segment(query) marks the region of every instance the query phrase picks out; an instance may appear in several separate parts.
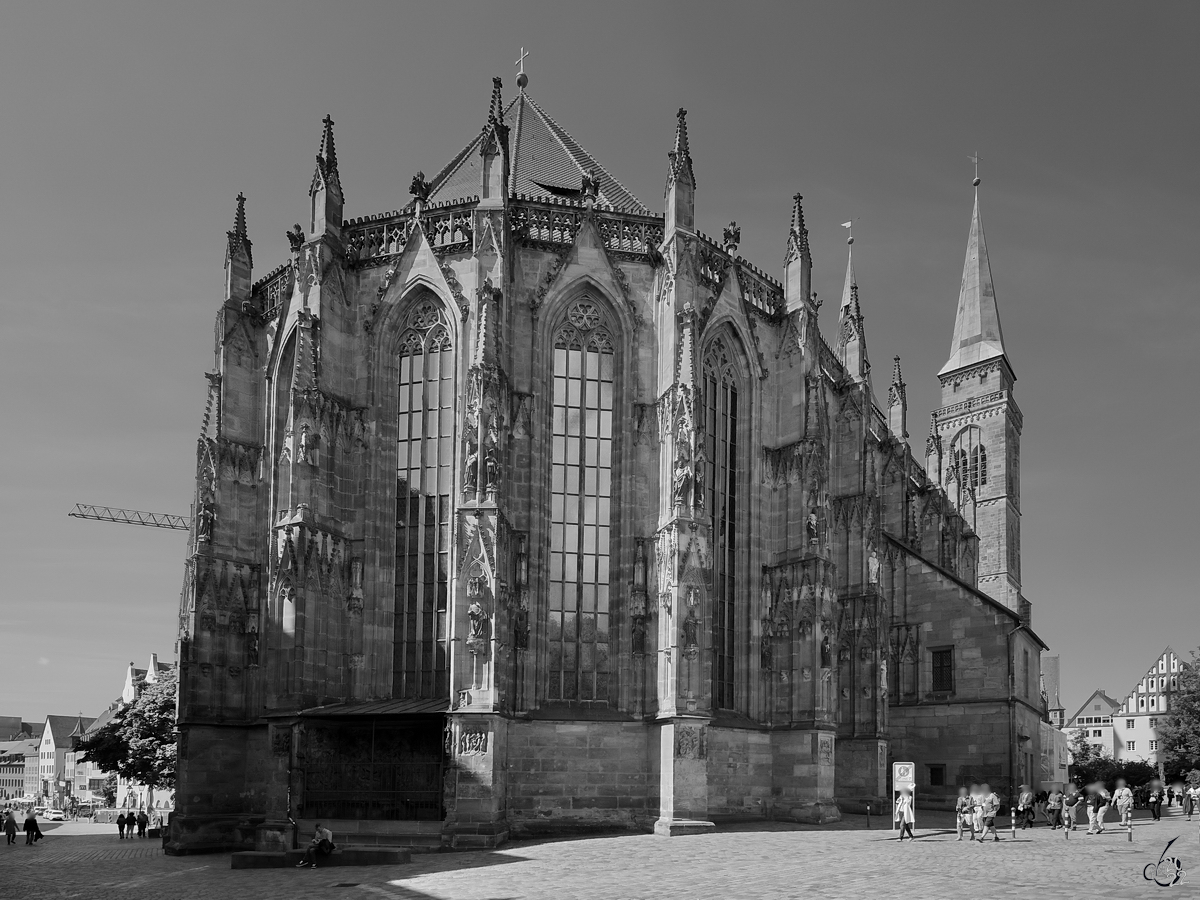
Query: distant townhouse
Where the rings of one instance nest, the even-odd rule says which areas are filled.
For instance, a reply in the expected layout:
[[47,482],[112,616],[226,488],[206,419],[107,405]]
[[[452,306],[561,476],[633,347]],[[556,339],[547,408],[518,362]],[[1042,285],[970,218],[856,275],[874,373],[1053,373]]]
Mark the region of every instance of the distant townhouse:
[[76,740],[95,719],[81,716],[48,716],[42,731],[38,751],[38,788],[34,793],[58,805],[62,804],[69,795],[73,782],[73,771],[67,768],[67,754],[74,750]]
[[25,739],[0,742],[0,800],[8,801],[26,796],[25,775],[26,758],[31,757],[36,761],[38,750],[38,741],[33,739]]
[[1114,716],[1113,730],[1114,734],[1115,758],[1123,760],[1141,760],[1156,766],[1159,762],[1158,722],[1171,707],[1173,692],[1178,691],[1178,677],[1181,661],[1171,648],[1167,646],[1127,696]]
[[1114,713],[1121,708],[1121,703],[1109,696],[1101,689],[1097,689],[1069,720],[1065,729],[1069,736],[1073,736],[1077,730],[1081,730],[1086,738],[1097,750],[1115,758],[1113,719]]

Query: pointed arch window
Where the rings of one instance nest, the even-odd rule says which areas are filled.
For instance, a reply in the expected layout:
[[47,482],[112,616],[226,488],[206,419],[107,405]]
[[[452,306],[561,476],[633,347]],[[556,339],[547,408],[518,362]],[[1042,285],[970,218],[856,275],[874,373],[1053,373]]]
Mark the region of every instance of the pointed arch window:
[[614,389],[614,344],[598,304],[586,296],[572,305],[554,340],[551,471],[550,573],[548,615],[548,699],[567,701],[607,701],[610,695],[610,555]]
[[988,483],[988,461],[986,449],[982,442],[982,432],[979,427],[972,425],[962,430],[954,440],[951,451],[953,464],[947,480],[957,479],[961,501],[967,495]]
[[738,537],[740,450],[738,440],[739,410],[739,377],[728,346],[720,337],[710,344],[703,363],[702,444],[704,451],[703,466],[703,507],[713,524],[713,591],[712,596],[713,702],[717,708],[732,709],[736,706],[735,683],[738,584],[746,584],[744,576],[739,583],[742,548]]
[[449,670],[447,650],[447,619],[450,554],[452,539],[452,493],[455,421],[455,354],[443,306],[432,299],[422,299],[413,308],[405,321],[399,344],[399,372],[394,690],[395,696],[410,699],[439,699],[449,696]]

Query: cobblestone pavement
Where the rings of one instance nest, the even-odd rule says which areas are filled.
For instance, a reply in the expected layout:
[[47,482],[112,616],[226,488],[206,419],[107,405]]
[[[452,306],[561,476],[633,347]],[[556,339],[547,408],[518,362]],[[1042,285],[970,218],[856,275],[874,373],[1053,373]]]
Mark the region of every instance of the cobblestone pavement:
[[[936,827],[947,819],[926,815],[916,843],[894,841],[886,830],[867,830],[860,816],[831,829],[767,823],[724,827],[714,834],[673,838],[627,835],[568,840],[513,842],[498,851],[416,855],[409,866],[231,871],[228,854],[168,857],[149,841],[120,842],[109,828],[99,834],[87,826],[60,827],[37,846],[0,847],[0,899],[152,897],[156,900],[287,898],[427,900],[633,900],[637,898],[720,900],[727,898],[961,898],[1087,898],[1200,897],[1200,821],[1137,822],[1133,843],[1110,825],[1104,835],[1086,836],[1082,828],[1068,839],[1043,827],[1019,833],[1015,841],[1003,830],[1001,844],[956,843],[953,832]],[[1180,858],[1187,873],[1181,882],[1164,890],[1143,878],[1143,866],[1157,861],[1167,841],[1180,835],[1170,853]]]

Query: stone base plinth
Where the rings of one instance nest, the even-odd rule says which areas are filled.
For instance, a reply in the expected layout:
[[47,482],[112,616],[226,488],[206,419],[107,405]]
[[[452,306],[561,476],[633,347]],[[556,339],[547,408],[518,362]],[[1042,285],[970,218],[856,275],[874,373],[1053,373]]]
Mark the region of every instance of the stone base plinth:
[[715,830],[715,823],[711,821],[692,819],[669,819],[659,818],[654,825],[654,831],[656,835],[672,837],[676,836],[711,833]]

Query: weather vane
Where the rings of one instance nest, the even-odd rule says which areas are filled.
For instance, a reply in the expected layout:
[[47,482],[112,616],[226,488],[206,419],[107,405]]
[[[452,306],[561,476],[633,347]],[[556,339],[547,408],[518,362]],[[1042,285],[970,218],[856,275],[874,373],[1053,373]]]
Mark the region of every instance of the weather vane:
[[848,245],[853,245],[854,241],[852,230],[853,220],[843,223],[842,223],[841,227],[848,229],[849,233],[847,241]]
[[973,186],[978,187],[981,181],[979,174],[979,163],[981,159],[977,151],[973,154],[974,155],[967,157],[973,161],[975,169],[975,176],[973,182]]
[[518,88],[523,89],[528,83],[528,77],[524,71],[524,60],[530,55],[521,46],[520,58],[513,64],[519,67],[519,71],[517,79]]

